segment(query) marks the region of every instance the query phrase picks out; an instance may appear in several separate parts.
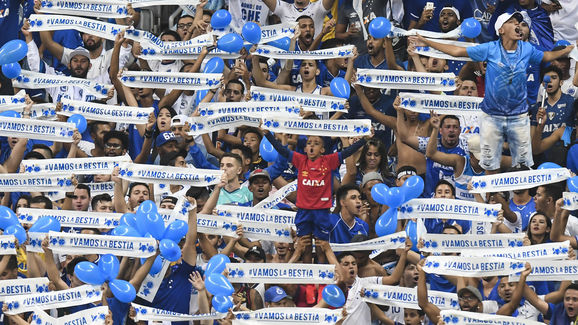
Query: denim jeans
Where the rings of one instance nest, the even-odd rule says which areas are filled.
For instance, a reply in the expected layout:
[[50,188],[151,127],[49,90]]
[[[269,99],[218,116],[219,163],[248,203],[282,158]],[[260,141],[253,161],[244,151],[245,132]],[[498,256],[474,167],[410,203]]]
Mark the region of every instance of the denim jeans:
[[527,113],[513,116],[505,116],[489,115],[482,112],[480,116],[480,144],[482,157],[480,164],[485,170],[496,170],[500,168],[500,164],[502,153],[502,147],[505,140],[508,142],[512,157],[512,166],[522,164],[529,167],[533,165],[531,145],[530,124],[530,120]]

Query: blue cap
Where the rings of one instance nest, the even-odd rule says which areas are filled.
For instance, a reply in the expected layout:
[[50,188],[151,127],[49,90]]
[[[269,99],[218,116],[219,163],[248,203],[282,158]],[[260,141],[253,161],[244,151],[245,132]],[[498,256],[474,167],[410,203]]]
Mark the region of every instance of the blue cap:
[[177,141],[177,139],[174,133],[169,131],[167,131],[159,134],[156,139],[156,146],[159,147],[165,144],[170,141]]
[[276,303],[280,301],[288,296],[284,290],[281,287],[277,286],[273,286],[266,290],[264,296],[265,302],[272,302]]

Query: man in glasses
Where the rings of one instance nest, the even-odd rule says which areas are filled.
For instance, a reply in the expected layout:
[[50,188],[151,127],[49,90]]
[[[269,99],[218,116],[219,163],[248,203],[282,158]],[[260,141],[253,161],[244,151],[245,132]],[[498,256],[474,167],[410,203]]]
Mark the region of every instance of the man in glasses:
[[122,156],[127,154],[128,144],[129,143],[128,136],[125,132],[117,131],[113,130],[105,134],[103,139],[104,147],[104,156],[111,157]]

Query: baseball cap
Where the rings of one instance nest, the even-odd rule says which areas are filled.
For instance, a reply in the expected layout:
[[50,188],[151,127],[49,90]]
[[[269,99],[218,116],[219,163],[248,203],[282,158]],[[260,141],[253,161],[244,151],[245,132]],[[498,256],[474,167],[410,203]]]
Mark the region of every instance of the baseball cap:
[[384,182],[383,178],[380,173],[376,172],[369,172],[363,176],[361,186],[362,188],[369,182],[373,180],[379,180],[380,182]]
[[184,126],[187,121],[188,117],[185,115],[175,115],[171,120],[171,126]]
[[458,293],[458,297],[461,297],[466,291],[469,292],[477,298],[480,302],[483,301],[482,296],[479,290],[476,288],[470,285],[459,290]]
[[417,171],[415,167],[406,165],[401,167],[397,170],[396,179],[398,179],[398,180],[407,175],[413,176],[417,175]]
[[254,255],[263,260],[264,263],[266,260],[266,255],[264,251],[261,247],[257,246],[253,246],[252,248],[247,251],[244,257],[247,259],[249,255]]
[[256,169],[250,173],[250,174],[248,179],[250,183],[252,179],[256,177],[266,177],[270,182],[271,180],[269,173],[266,170],[262,169]]
[[174,133],[169,131],[166,131],[159,134],[156,139],[156,146],[159,147],[165,144],[170,141],[177,141],[177,139]]
[[520,22],[524,21],[523,15],[519,12],[515,11],[517,12],[511,13],[504,13],[499,16],[496,21],[495,26],[495,31],[497,36],[500,36],[499,31],[499,30],[503,25],[508,20],[513,17],[517,19]]
[[469,137],[467,141],[468,145],[468,150],[469,150],[471,154],[473,154],[476,159],[481,160],[481,153],[480,140],[480,136],[477,134]]
[[88,50],[83,47],[80,46],[76,48],[70,53],[70,58],[72,58],[77,55],[81,55],[87,57],[90,61],[90,54]]
[[461,20],[459,12],[455,7],[451,6],[446,6],[442,8],[440,12],[440,17],[442,12],[442,11],[446,10],[450,10],[454,12],[458,20]]
[[272,302],[276,303],[287,297],[290,298],[282,288],[278,286],[273,286],[271,287],[265,291],[264,296],[265,302]]

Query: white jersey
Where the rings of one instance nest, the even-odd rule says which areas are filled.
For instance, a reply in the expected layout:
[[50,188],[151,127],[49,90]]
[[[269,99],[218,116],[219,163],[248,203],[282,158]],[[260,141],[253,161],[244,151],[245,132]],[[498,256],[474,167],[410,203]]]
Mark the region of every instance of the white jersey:
[[280,18],[282,23],[290,24],[295,23],[297,18],[304,15],[310,16],[314,22],[315,33],[314,37],[318,36],[322,32],[324,19],[329,9],[325,9],[323,5],[323,1],[319,0],[315,2],[311,2],[304,10],[297,9],[294,4],[288,3],[282,0],[277,0],[276,7],[274,13],[276,15]]
[[382,284],[382,277],[368,277],[362,278],[356,277],[355,281],[349,290],[347,300],[344,306],[346,308],[348,316],[343,323],[343,325],[371,324],[371,312],[369,307],[359,293],[363,287],[367,287],[369,285],[378,284]]
[[229,6],[229,12],[231,13],[232,21],[231,27],[237,32],[239,33],[246,22],[254,22],[261,26],[267,26],[267,19],[270,14],[270,10],[269,9],[262,0],[228,0]]

